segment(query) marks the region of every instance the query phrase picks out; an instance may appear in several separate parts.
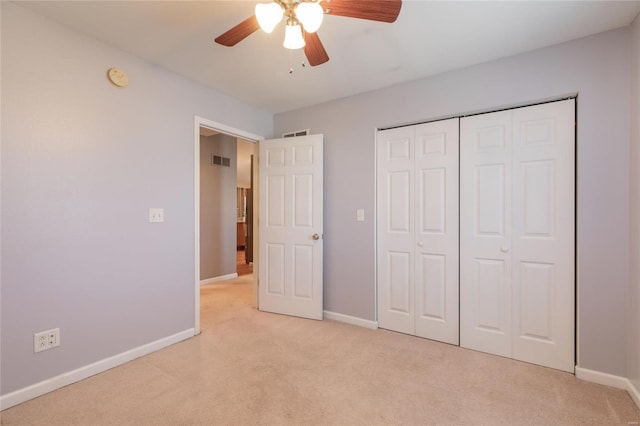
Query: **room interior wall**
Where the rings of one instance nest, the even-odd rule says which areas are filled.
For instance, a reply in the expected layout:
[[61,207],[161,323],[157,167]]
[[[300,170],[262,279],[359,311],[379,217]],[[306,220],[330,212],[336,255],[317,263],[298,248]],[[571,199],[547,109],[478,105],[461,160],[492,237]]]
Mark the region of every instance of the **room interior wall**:
[[[229,275],[236,272],[236,246],[237,240],[236,221],[237,153],[236,137],[223,134],[218,134],[207,137],[200,136],[200,280],[204,280]],[[212,154],[222,156],[230,159],[230,167],[211,164],[211,158]]]
[[631,72],[630,137],[630,260],[629,301],[628,336],[628,377],[640,395],[640,262],[637,261],[640,257],[640,14],[631,25]]
[[[525,104],[577,93],[577,250],[578,366],[625,377],[627,369],[627,299],[629,287],[629,87],[630,82],[629,29],[624,28],[562,44],[307,108],[276,114],[274,121],[274,135],[305,127],[325,136],[325,232],[324,297],[326,310],[369,320],[375,320],[375,150],[375,129]],[[365,208],[365,222],[356,222],[356,208]]]
[[[194,251],[194,115],[265,137],[272,135],[273,115],[181,77],[131,55],[56,24],[12,2],[1,2],[1,62],[2,116],[1,141],[2,254],[1,335],[1,389],[2,395],[194,327],[195,256]],[[62,346],[39,353],[33,353],[33,333],[59,327]],[[109,84],[105,72],[116,65],[129,74],[129,86],[121,89]],[[149,207],[165,208],[165,223],[148,223]]]

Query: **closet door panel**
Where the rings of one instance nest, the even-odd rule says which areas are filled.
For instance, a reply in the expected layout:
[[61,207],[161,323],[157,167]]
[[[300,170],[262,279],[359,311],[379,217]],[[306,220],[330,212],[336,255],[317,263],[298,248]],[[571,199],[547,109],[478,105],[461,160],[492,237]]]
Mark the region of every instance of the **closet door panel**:
[[475,303],[475,311],[474,325],[477,329],[491,333],[503,335],[508,331],[507,321],[509,321],[509,316],[506,310],[504,294],[505,294],[505,262],[497,259],[487,259],[475,258],[474,273],[472,287]]
[[459,344],[459,302],[458,245],[459,241],[458,226],[458,202],[459,180],[458,176],[459,146],[459,119],[450,119],[415,126],[415,209],[416,225],[414,246],[416,259],[415,278],[415,335],[453,344]]
[[463,118],[460,123],[460,302],[460,344],[464,347],[505,356],[511,355],[511,207],[512,111],[503,111]]
[[414,241],[414,172],[413,168],[414,148],[414,133],[412,128],[400,128],[377,132],[377,197],[378,201],[377,214],[377,270],[378,292],[378,320],[379,327],[414,335],[414,274],[415,264]]
[[446,223],[447,181],[446,167],[432,167],[419,170],[417,174],[417,185],[416,185],[418,200],[417,209],[418,207],[418,232],[424,235],[443,235],[446,231]]
[[574,274],[575,252],[575,142],[574,121],[575,101],[572,99],[514,110],[513,197],[513,312],[514,339],[513,344],[513,358],[570,372],[574,372],[574,334],[575,278]]
[[447,288],[446,255],[422,253],[417,256],[418,260],[418,270],[416,274],[420,279],[416,281],[418,288],[417,292],[420,298],[417,302],[417,307],[416,311],[419,319],[429,319],[443,324],[447,318]]

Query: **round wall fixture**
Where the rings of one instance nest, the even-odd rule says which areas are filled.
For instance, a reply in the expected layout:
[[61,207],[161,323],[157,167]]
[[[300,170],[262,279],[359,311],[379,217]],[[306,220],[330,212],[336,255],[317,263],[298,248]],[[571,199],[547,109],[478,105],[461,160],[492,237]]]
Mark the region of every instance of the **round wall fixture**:
[[115,86],[122,87],[126,87],[128,84],[128,77],[125,71],[121,69],[113,67],[109,69],[107,73],[108,78]]

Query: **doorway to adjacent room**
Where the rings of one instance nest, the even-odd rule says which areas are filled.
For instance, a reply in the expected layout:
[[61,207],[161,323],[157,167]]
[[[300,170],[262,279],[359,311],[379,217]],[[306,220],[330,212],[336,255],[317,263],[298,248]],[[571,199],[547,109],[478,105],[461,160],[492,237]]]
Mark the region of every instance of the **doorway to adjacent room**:
[[[236,278],[241,274],[253,281],[253,305],[257,306],[257,285],[253,272],[253,259],[258,257],[254,254],[253,233],[254,218],[251,211],[257,191],[253,184],[253,172],[251,166],[251,156],[257,147],[257,143],[262,137],[196,116],[194,130],[194,206],[195,298],[194,302],[195,320],[195,333],[200,334],[200,286]],[[239,191],[238,180],[238,147],[241,142],[249,155],[249,178],[243,180],[243,191]],[[238,252],[240,246],[242,251]]]

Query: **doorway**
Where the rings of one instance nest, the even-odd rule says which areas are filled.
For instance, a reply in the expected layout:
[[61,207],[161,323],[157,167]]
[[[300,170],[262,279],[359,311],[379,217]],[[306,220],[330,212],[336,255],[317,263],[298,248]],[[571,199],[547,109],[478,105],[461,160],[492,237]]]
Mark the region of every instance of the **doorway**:
[[236,204],[236,229],[237,233],[236,254],[236,271],[238,276],[243,276],[253,274],[253,242],[254,230],[252,220],[254,212],[253,195],[253,169],[254,153],[255,143],[238,138],[236,143],[237,147],[237,161]]
[[[220,123],[196,116],[194,120],[194,275],[194,327],[196,335],[200,333],[200,293],[202,264],[200,255],[202,249],[211,249],[207,246],[208,242],[201,241],[202,218],[201,207],[209,201],[201,198],[201,174],[213,171],[219,174],[225,172],[229,174],[230,169],[236,169],[236,165],[231,163],[231,158],[237,158],[236,146],[236,139],[242,139],[251,144],[254,150],[254,158],[257,158],[257,142],[262,141],[263,137],[243,130],[230,127]],[[224,238],[225,243],[231,247],[230,254],[230,259],[221,259],[227,263],[227,272],[217,275],[222,280],[237,277],[236,266],[237,227],[237,208],[236,185],[237,177],[233,173],[228,180],[233,182],[228,204],[224,209],[219,211],[220,216],[232,224],[223,230],[217,220],[204,226],[217,228]],[[201,151],[201,129],[205,136],[220,135],[220,139],[234,140],[227,148],[219,147],[206,153],[205,157]],[[257,306],[257,278],[254,274],[253,281],[253,305]],[[258,194],[258,187],[255,183],[249,202],[255,204]],[[254,261],[254,271],[257,266],[257,255],[256,251],[257,243],[251,247],[251,255]],[[243,220],[249,220],[254,228],[257,221],[257,213],[252,218]],[[258,161],[254,161],[252,169],[253,176],[257,176],[256,169]]]

